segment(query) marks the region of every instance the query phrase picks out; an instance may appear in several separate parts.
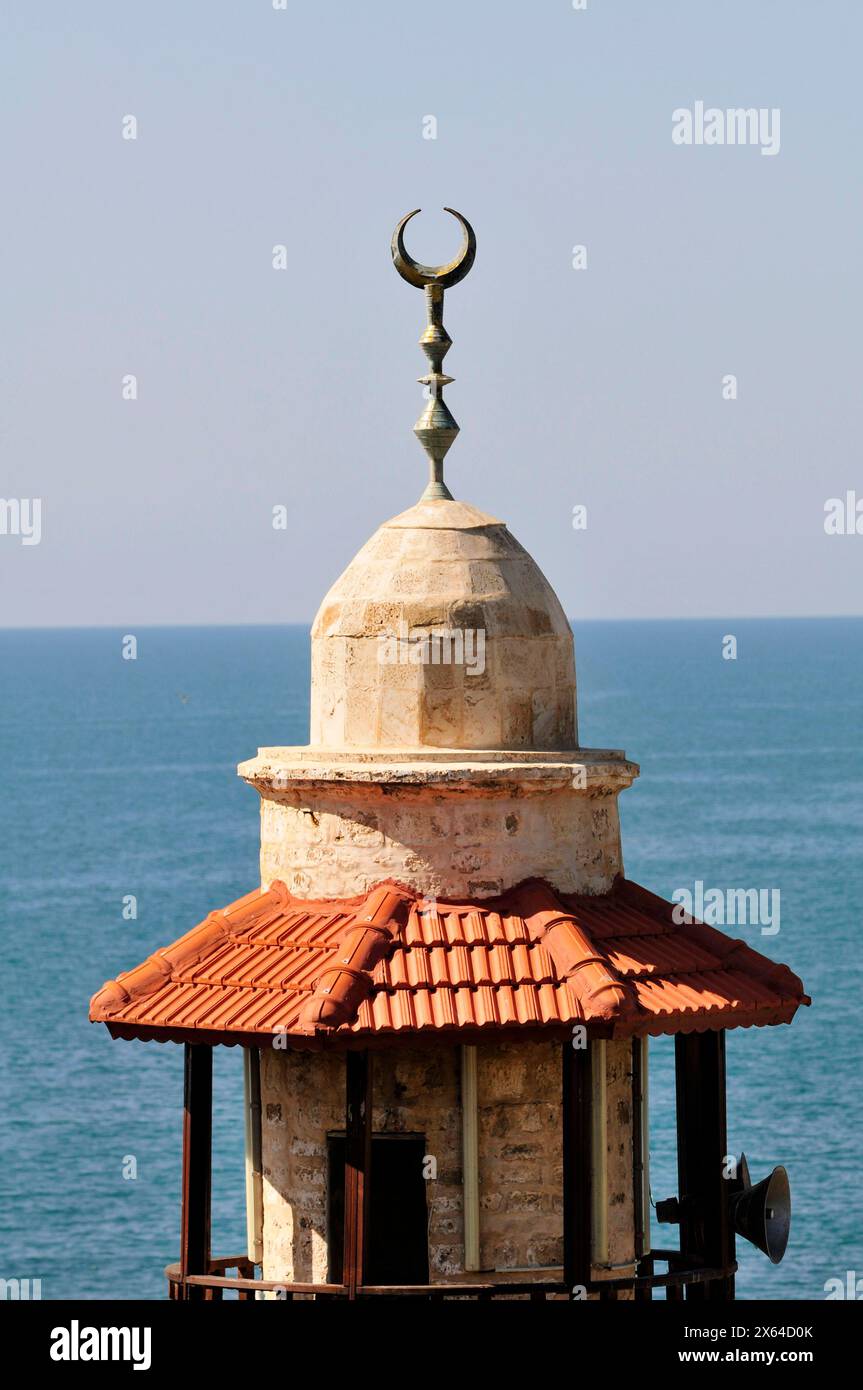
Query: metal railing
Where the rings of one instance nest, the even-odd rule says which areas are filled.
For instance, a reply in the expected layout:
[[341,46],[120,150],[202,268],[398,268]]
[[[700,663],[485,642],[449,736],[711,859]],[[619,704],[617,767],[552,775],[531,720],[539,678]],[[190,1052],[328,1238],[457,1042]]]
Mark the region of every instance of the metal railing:
[[[211,1259],[208,1274],[183,1274],[179,1262],[165,1268],[170,1299],[181,1301],[221,1301],[226,1291],[236,1292],[240,1301],[251,1301],[260,1293],[274,1293],[279,1300],[292,1301],[295,1297],[319,1299],[348,1299],[350,1290],[344,1284],[285,1282],[255,1278],[257,1267],[246,1255]],[[667,1300],[683,1300],[686,1286],[727,1279],[736,1273],[736,1262],[724,1268],[712,1268],[699,1265],[680,1251],[654,1250],[640,1260],[635,1275],[592,1281],[586,1290],[603,1300],[614,1300],[631,1291],[637,1300],[652,1298],[653,1289],[665,1289]],[[518,1297],[536,1301],[570,1296],[570,1289],[561,1279],[515,1281],[501,1279],[493,1281],[450,1281],[424,1285],[360,1285],[356,1291],[356,1298],[411,1297],[435,1301],[455,1299],[471,1299],[479,1301]],[[668,1264],[667,1273],[656,1273],[656,1263]]]

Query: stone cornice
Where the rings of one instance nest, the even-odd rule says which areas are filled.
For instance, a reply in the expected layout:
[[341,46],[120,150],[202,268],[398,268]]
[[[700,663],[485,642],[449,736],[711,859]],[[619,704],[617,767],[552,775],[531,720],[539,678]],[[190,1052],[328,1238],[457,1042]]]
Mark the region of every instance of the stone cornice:
[[255,757],[240,764],[237,773],[263,795],[303,788],[345,786],[432,788],[436,791],[500,791],[541,794],[563,790],[589,795],[625,789],[639,774],[639,767],[619,749],[576,749],[567,751],[414,749],[410,750],[334,750],[311,747],[263,747]]

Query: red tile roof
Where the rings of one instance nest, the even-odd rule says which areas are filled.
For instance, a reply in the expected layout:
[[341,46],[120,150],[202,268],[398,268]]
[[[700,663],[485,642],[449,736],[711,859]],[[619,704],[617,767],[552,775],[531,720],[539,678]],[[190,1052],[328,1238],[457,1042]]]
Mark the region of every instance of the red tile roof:
[[293,1046],[343,1045],[373,1035],[431,1035],[457,1030],[461,1039],[490,1031],[564,1033],[580,1022],[597,1036],[616,1037],[696,1031],[789,1022],[800,1004],[809,1004],[799,977],[745,945],[704,924],[678,925],[672,920],[672,905],[628,881],[618,880],[611,894],[593,897],[559,894],[545,882],[530,879],[496,900],[429,903],[401,885],[381,884],[363,898],[322,901],[297,900],[280,881],[237,900],[134,969],[107,983],[91,1000],[90,1021],[106,1023],[113,1036],[160,1040],[257,1044],[285,1032]]

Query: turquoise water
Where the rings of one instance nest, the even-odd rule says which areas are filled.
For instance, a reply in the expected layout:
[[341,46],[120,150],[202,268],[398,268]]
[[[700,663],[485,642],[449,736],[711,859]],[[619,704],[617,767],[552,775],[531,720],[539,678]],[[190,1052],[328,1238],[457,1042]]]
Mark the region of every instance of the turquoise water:
[[[258,797],[235,776],[235,764],[265,744],[305,742],[308,724],[308,634],[301,628],[140,629],[137,661],[123,661],[119,630],[0,632],[2,806],[0,810],[4,984],[0,1029],[3,1051],[0,1145],[0,1276],[41,1278],[44,1298],[163,1297],[163,1266],[177,1255],[182,1053],[176,1046],[118,1042],[87,1022],[87,1002],[95,988],[257,883]],[[749,927],[731,929],[800,973],[815,1001],[791,1026],[734,1032],[728,1039],[730,1148],[745,1148],[756,1180],[778,1161],[789,1168],[794,1206],[790,1251],[778,1269],[741,1241],[740,1297],[821,1298],[825,1279],[863,1270],[860,1242],[860,905],[863,900],[863,734],[860,717],[863,620],[588,623],[576,625],[582,742],[623,748],[642,766],[642,777],[621,799],[626,874],[664,895],[700,879],[708,886],[780,889],[781,932],[768,938]],[[216,1053],[214,1251],[227,1254],[244,1248],[241,1064],[235,1049]],[[651,1043],[652,1168],[654,1197],[674,1193],[672,1044]],[[729,631],[738,637],[738,660],[722,660],[721,640]],[[138,919],[123,920],[123,899],[137,896]],[[137,1161],[135,1180],[123,1177],[130,1156]]]

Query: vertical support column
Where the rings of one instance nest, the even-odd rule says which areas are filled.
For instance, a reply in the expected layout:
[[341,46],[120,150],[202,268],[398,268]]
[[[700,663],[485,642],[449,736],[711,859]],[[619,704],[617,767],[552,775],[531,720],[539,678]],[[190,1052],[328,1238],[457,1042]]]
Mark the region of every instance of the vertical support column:
[[355,1299],[364,1277],[367,1220],[370,1189],[372,1117],[372,1059],[369,1052],[348,1050],[346,1054],[346,1133],[344,1190],[345,1216],[343,1252],[343,1282],[347,1288],[349,1299]]
[[262,1123],[260,1053],[257,1048],[243,1047],[244,1075],[246,1216],[247,1220],[247,1257],[253,1264],[261,1265],[263,1253],[262,1169]]
[[[181,1276],[209,1273],[210,1254],[212,1118],[212,1073],[213,1051],[212,1046],[185,1044],[183,1144],[181,1219]],[[186,1299],[199,1299],[205,1296],[202,1288],[184,1288],[183,1295]]]
[[[632,1119],[634,1246],[636,1261],[640,1262],[650,1251],[649,1179],[648,1062],[648,1038],[632,1038]],[[650,1287],[635,1290],[634,1301],[650,1301],[652,1296]],[[637,1271],[642,1274],[645,1268],[637,1263]]]
[[591,1181],[592,1139],[591,1113],[592,1107],[592,1067],[589,1047],[575,1049],[570,1038],[563,1045],[563,1084],[562,1107],[563,1129],[563,1212],[564,1280],[570,1292],[577,1286],[588,1288],[591,1276],[591,1242],[592,1220]]
[[461,1092],[462,1128],[464,1243],[464,1268],[467,1273],[480,1270],[479,1193],[477,1048],[473,1045],[462,1045],[461,1050]]
[[605,1039],[595,1039],[590,1045],[592,1088],[591,1117],[591,1210],[592,1214],[591,1259],[593,1266],[607,1266],[609,1259],[608,1203],[608,1150],[607,1045]]
[[[721,1031],[677,1035],[675,1042],[678,1151],[678,1179],[681,1251],[704,1261],[709,1266],[725,1266],[734,1260],[734,1240],[722,1163],[727,1153],[726,1105],[725,1034]],[[726,1301],[734,1298],[734,1277],[688,1286],[686,1296],[691,1301]]]

